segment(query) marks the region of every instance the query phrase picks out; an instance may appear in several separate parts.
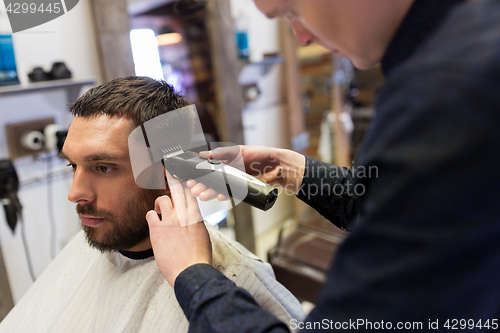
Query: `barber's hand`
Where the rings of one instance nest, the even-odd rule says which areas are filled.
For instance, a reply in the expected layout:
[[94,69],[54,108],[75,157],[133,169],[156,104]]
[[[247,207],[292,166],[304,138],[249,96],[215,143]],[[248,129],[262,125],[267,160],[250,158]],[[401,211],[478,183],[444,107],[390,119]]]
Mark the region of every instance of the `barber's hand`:
[[[167,172],[167,179],[171,193],[171,197],[164,195],[155,200],[155,210],[149,211],[146,215],[150,230],[150,237],[156,262],[160,270],[170,285],[174,287],[176,278],[183,270],[192,265],[200,263],[211,264],[212,256],[212,249],[210,239],[197,204],[197,200],[190,194],[190,190]],[[158,215],[161,214],[161,221]]]
[[[281,186],[286,192],[297,194],[302,181],[305,165],[305,156],[293,151],[262,146],[241,146],[223,147],[217,148],[209,152],[200,152],[200,157],[205,158],[212,158],[220,160],[224,163],[237,167],[242,170],[269,184]],[[186,183],[191,189],[192,196],[198,196],[200,200],[205,201],[211,200],[216,198],[221,201],[228,200],[226,196],[221,194],[201,183],[199,183],[194,180],[190,180]]]

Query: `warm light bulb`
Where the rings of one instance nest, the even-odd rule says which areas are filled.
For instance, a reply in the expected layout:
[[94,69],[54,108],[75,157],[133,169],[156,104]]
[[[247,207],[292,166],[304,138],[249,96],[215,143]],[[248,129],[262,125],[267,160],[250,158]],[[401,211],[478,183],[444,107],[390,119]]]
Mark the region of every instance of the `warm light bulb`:
[[182,41],[182,35],[179,33],[167,33],[165,34],[164,34],[156,36],[157,41],[159,46],[176,44]]

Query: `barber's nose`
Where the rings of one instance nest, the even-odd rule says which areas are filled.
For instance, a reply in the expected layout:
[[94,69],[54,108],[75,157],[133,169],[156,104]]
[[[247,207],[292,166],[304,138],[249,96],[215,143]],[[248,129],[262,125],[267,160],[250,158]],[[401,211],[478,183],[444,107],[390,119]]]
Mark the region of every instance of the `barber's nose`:
[[314,35],[308,31],[308,29],[302,25],[303,24],[296,20],[290,20],[290,23],[295,34],[295,36],[298,42],[301,46],[307,46],[314,42]]
[[78,203],[90,203],[94,201],[96,196],[92,184],[91,179],[89,178],[87,173],[82,170],[76,169],[73,176],[73,181],[70,190],[68,194],[68,198],[71,202]]

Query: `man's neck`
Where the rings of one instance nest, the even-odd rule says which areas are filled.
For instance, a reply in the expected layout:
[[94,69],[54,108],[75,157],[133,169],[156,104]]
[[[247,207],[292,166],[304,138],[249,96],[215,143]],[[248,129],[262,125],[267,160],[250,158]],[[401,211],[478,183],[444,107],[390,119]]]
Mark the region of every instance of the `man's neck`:
[[126,251],[133,252],[138,252],[148,250],[152,248],[151,242],[149,237],[145,239],[145,240],[134,246],[132,248],[126,249]]

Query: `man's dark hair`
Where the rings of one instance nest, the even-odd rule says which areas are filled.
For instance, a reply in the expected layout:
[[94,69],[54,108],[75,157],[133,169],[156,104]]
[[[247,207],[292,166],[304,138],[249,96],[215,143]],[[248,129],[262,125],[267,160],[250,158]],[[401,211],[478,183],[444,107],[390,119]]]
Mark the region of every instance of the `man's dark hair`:
[[103,115],[123,117],[130,119],[136,127],[160,115],[189,105],[188,101],[181,95],[175,92],[174,88],[164,81],[155,80],[149,77],[133,76],[125,76],[108,82],[89,90],[70,107],[70,110],[74,116],[89,117]]

